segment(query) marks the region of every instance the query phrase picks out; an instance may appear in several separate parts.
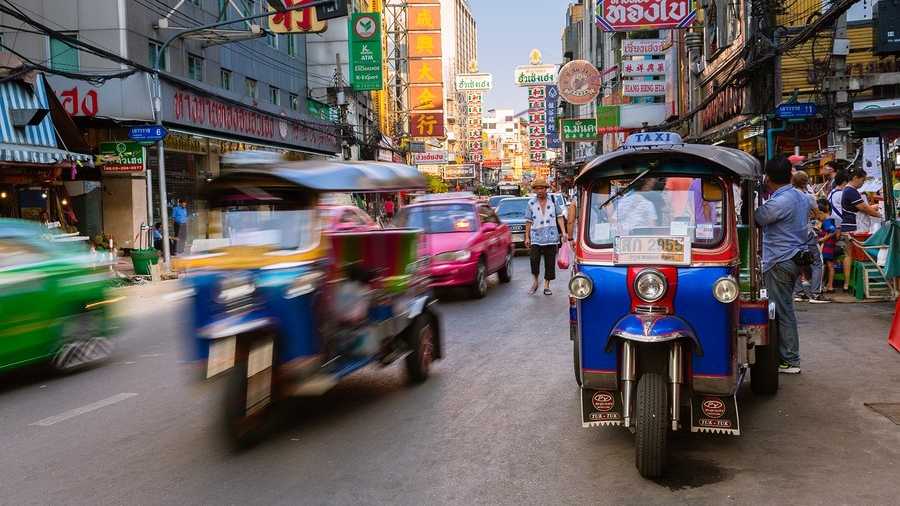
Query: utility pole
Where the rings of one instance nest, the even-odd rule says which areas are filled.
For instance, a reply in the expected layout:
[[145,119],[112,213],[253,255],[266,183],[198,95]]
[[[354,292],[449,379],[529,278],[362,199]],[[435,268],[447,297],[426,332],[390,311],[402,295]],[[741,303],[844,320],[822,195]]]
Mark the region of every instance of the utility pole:
[[341,134],[341,143],[342,159],[347,160],[351,158],[344,149],[345,143],[349,151],[350,145],[345,134],[349,127],[347,119],[347,112],[348,104],[343,84],[342,65],[340,53],[336,53],[336,67],[334,76],[335,86],[335,102],[338,109],[338,117],[339,127]]
[[[703,45],[703,39],[701,35],[692,30],[685,33],[685,45],[688,51],[688,110],[693,111],[700,103],[700,96],[698,82],[698,77],[699,63],[701,59],[701,52]],[[694,114],[689,123],[689,137],[696,138],[701,134],[700,127],[699,114]]]
[[846,60],[849,53],[849,42],[847,30],[846,12],[835,21],[830,69],[830,78],[826,84],[833,93],[833,112],[834,124],[832,134],[832,145],[836,146],[838,158],[847,158],[850,126],[848,120],[850,112],[849,95],[849,83],[847,77],[847,65]]

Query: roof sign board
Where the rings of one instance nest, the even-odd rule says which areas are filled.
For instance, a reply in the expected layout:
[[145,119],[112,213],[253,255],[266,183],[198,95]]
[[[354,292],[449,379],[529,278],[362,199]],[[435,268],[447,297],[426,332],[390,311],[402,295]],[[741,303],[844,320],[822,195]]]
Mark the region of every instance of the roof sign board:
[[631,147],[646,147],[666,145],[682,144],[683,141],[679,134],[672,132],[647,132],[643,133],[636,133],[628,136],[624,145]]

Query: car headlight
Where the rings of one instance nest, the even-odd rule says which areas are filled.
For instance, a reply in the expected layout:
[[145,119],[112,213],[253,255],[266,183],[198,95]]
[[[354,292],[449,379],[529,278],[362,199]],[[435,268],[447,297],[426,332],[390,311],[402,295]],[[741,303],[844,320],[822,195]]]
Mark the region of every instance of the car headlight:
[[569,282],[569,289],[571,296],[579,300],[582,300],[590,296],[593,290],[593,284],[590,278],[580,274],[572,277]]
[[731,276],[721,278],[716,281],[713,287],[713,295],[718,301],[727,304],[735,301],[739,295],[739,285]]
[[216,296],[216,301],[222,304],[226,304],[246,297],[253,294],[256,289],[255,285],[249,277],[241,276],[235,276],[233,277],[227,277],[223,278],[219,285],[219,290]]
[[469,260],[471,256],[471,252],[467,250],[459,250],[457,251],[446,252],[438,254],[433,257],[434,261],[439,262],[460,262]]
[[649,269],[641,272],[637,277],[634,283],[634,289],[639,298],[646,302],[651,303],[655,302],[663,298],[667,290],[667,282],[663,274],[655,270]]

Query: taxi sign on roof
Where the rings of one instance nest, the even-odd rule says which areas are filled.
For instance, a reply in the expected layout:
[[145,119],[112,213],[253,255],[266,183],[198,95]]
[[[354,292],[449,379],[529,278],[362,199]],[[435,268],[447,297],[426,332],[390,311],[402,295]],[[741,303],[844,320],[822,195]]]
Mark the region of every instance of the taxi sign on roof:
[[629,135],[625,142],[625,146],[630,147],[647,147],[669,145],[682,144],[683,140],[679,134],[672,132],[642,132]]

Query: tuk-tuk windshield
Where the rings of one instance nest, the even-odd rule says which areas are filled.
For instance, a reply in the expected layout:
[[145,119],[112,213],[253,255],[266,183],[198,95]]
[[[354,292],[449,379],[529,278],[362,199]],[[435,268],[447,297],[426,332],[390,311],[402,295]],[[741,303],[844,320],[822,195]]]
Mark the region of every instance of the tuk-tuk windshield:
[[317,245],[319,238],[319,224],[316,210],[309,209],[299,210],[276,210],[266,206],[233,207],[221,210],[221,233],[211,235],[207,238],[197,238],[191,242],[191,252],[195,254],[233,246],[250,246],[270,248],[276,250],[308,250]]
[[602,208],[602,204],[628,184],[629,178],[599,180],[592,185],[591,189],[589,214],[585,234],[590,244],[596,247],[610,247],[616,237],[641,236],[689,236],[694,247],[712,247],[720,243],[724,234],[725,217],[723,211],[724,207],[725,189],[719,180],[713,177],[680,177],[645,177],[635,187]]

